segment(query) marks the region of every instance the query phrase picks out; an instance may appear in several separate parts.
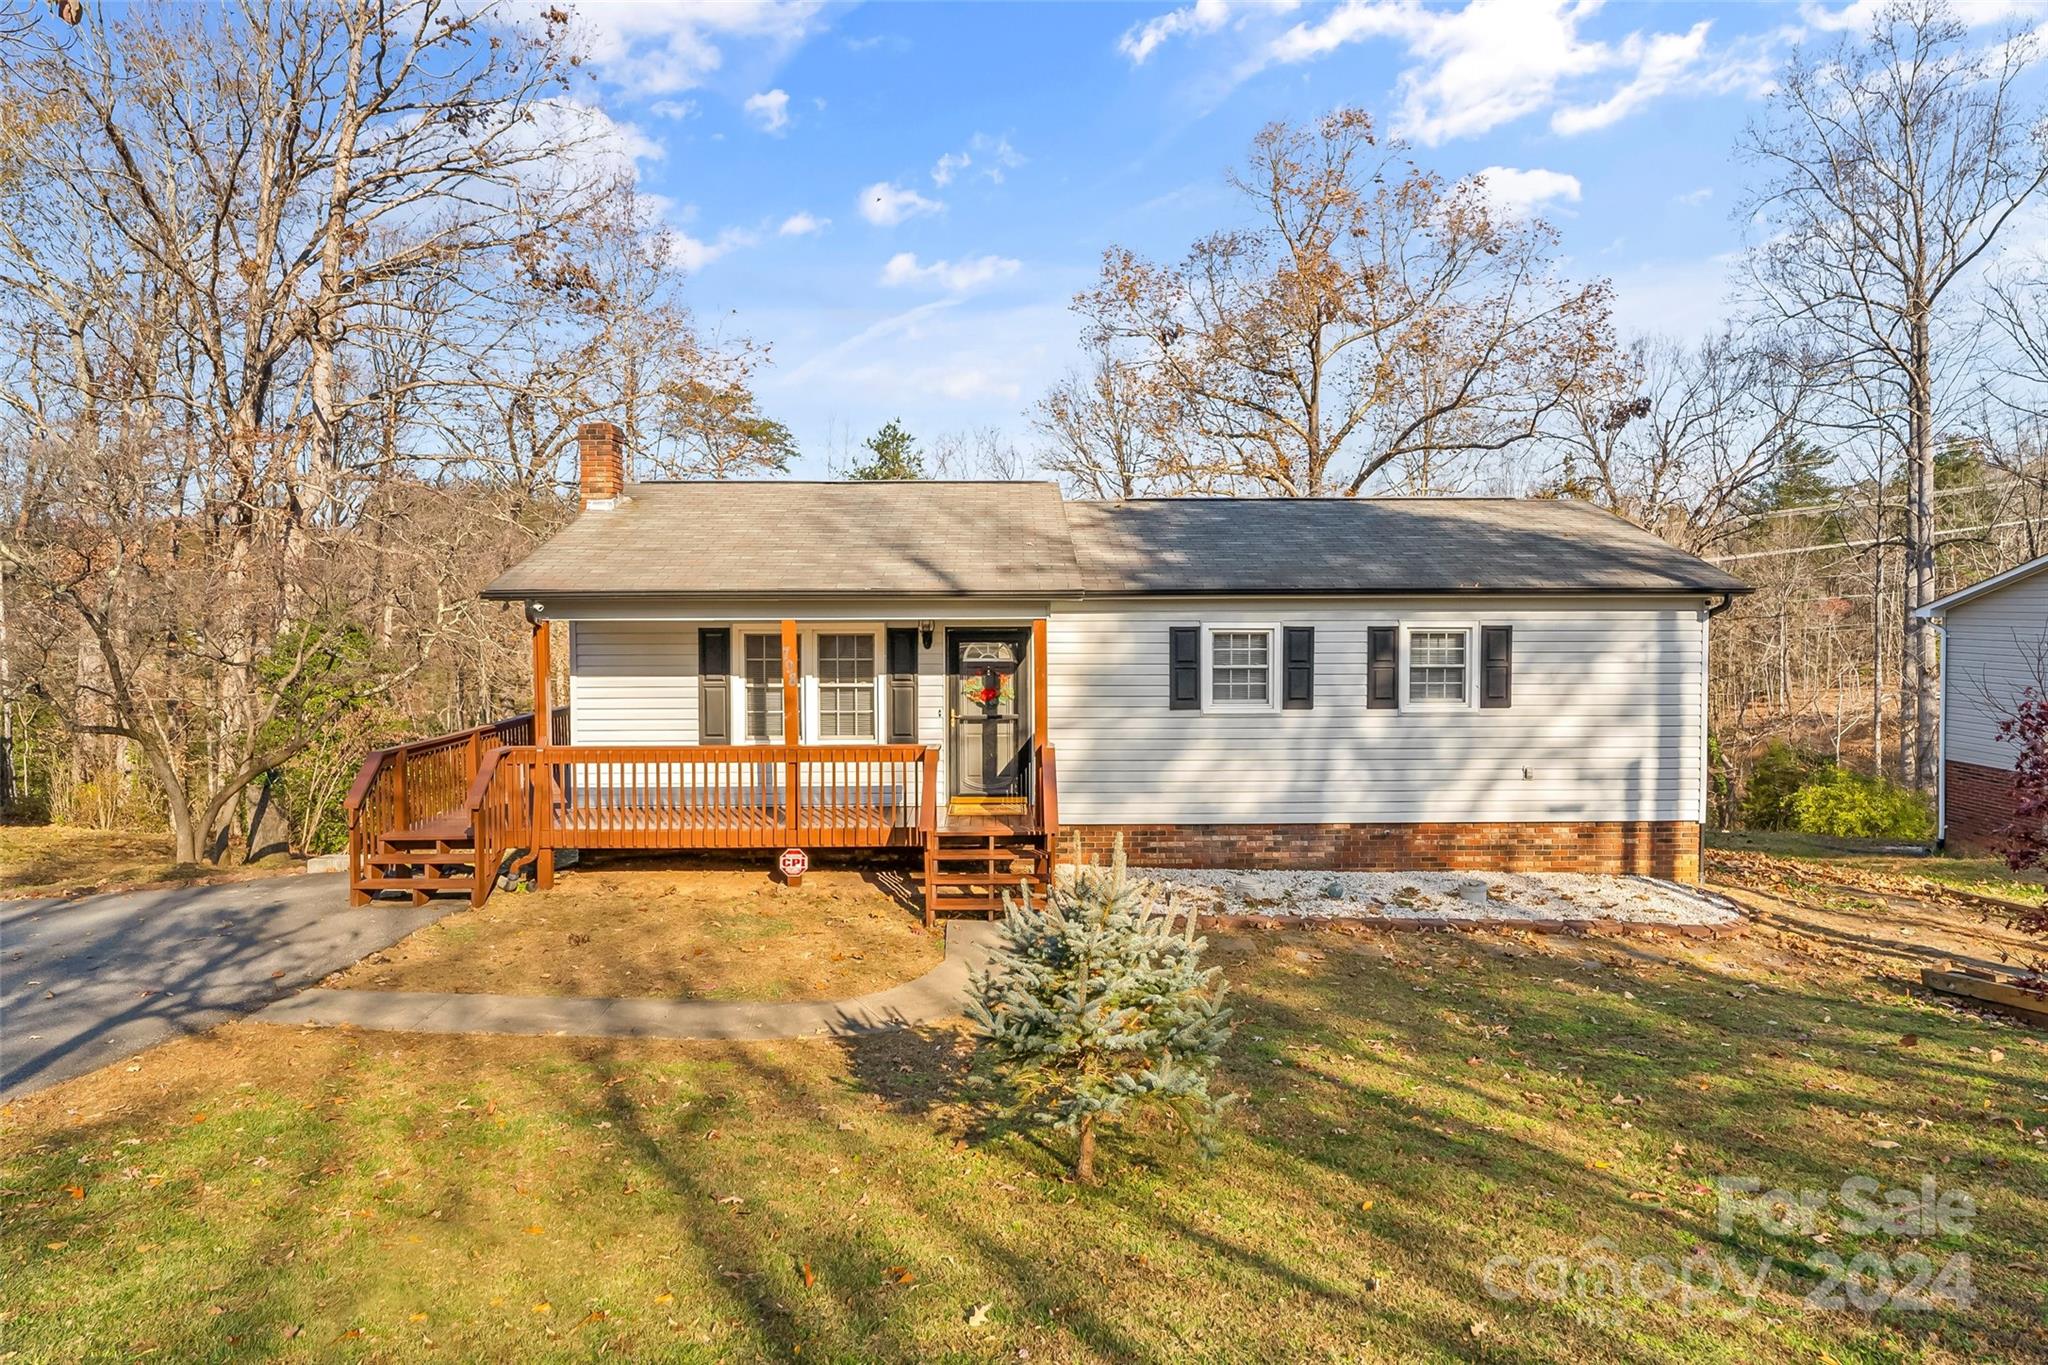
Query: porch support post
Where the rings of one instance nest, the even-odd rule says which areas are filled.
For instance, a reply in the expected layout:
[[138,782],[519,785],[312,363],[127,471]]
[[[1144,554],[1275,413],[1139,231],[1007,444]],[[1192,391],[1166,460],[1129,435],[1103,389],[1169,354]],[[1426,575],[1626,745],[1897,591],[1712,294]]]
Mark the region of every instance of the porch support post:
[[1042,748],[1047,742],[1048,691],[1047,620],[1042,617],[1034,619],[1032,626],[1032,639],[1033,749]]
[[[781,621],[781,644],[784,738],[785,745],[795,746],[801,742],[801,710],[797,623],[792,618]],[[799,846],[801,764],[793,759],[786,764],[785,809],[788,844]]]
[[535,843],[535,886],[541,890],[551,889],[554,881],[555,859],[547,808],[551,797],[551,766],[544,760],[552,735],[549,685],[551,673],[550,628],[547,620],[528,614],[532,627],[533,668],[533,742],[536,747],[532,785],[535,810],[532,824]]
[[532,664],[534,743],[544,745],[551,741],[548,692],[551,667],[549,626],[547,620],[530,617],[532,632]]

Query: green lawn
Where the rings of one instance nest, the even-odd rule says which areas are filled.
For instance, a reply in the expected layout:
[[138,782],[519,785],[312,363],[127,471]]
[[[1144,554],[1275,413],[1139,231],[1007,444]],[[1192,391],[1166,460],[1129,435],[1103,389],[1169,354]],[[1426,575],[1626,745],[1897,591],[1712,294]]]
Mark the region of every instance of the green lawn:
[[[1862,949],[1851,906],[1807,933],[1783,919],[1729,942],[1266,932],[1215,939],[1243,1018],[1222,1081],[1242,1098],[1217,1161],[1197,1164],[1162,1126],[1110,1138],[1101,1187],[1070,1185],[1058,1142],[992,1128],[978,1103],[965,1036],[942,1028],[863,1042],[708,1045],[413,1036],[234,1024],[0,1108],[0,1359],[540,1358],[1102,1360],[2022,1360],[2048,1357],[2048,1049],[2041,1034],[1963,1014],[1908,990],[1898,948]],[[1750,1218],[1718,1230],[1715,1179],[1754,1176],[1766,1188],[1831,1190],[1864,1173],[1893,1189],[1928,1178],[1977,1202],[1972,1226],[1922,1243],[1889,1234],[1772,1237]],[[1516,1256],[1496,1285],[1548,1254],[1597,1270],[1602,1257],[1767,1271],[1754,1306],[1726,1288],[1683,1304],[1648,1265],[1642,1291],[1506,1301],[1487,1292],[1488,1262]],[[1867,1312],[1809,1306],[1820,1257],[1968,1255],[1975,1303]],[[1953,917],[1916,923],[1915,952],[1992,928]]]

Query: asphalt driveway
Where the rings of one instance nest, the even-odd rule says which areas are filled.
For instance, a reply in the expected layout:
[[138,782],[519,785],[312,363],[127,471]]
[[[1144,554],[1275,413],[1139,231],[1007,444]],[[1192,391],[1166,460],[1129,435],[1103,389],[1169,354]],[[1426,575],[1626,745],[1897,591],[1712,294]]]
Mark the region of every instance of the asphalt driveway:
[[269,1003],[385,947],[466,903],[448,898],[416,908],[402,902],[351,908],[341,874],[267,878],[226,884],[111,894],[75,900],[0,900],[0,1100],[41,1088]]

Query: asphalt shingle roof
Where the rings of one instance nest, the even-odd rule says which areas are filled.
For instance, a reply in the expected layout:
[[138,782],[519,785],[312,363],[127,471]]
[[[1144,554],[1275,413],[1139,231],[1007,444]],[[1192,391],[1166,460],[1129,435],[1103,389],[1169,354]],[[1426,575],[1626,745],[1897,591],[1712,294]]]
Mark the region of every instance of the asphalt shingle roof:
[[1086,592],[1096,593],[1340,592],[1366,594],[1747,591],[1745,583],[1590,503],[1500,498],[1285,499],[1184,498],[1070,503],[1065,508]]
[[1065,503],[1051,483],[922,481],[871,483],[706,482],[629,485],[627,502],[611,510],[590,511],[484,590],[490,598],[649,594],[722,597],[1241,594],[1605,593],[1742,592],[1743,582],[1610,514],[1582,502],[1513,499],[1333,499],[1187,498]]
[[923,481],[818,483],[727,481],[629,484],[626,503],[609,510],[589,511],[485,589],[484,596],[513,598],[571,594],[664,594],[733,596],[986,595],[1041,596],[1076,592],[1080,584],[1058,490],[1052,483]]

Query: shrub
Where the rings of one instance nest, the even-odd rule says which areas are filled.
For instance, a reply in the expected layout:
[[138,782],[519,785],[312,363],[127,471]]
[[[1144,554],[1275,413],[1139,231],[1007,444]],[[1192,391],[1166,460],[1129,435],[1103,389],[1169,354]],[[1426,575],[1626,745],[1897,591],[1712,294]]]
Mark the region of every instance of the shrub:
[[1822,758],[1781,741],[1773,741],[1755,761],[1739,810],[1743,828],[1761,830],[1781,830],[1794,828],[1792,801],[1797,792],[1826,765]]
[[1789,801],[1794,828],[1803,833],[1843,838],[1881,838],[1924,842],[1934,837],[1934,816],[1923,795],[1875,777],[1828,765],[1798,790]]
[[974,975],[968,1012],[1011,1095],[1013,1112],[1033,1123],[1077,1135],[1075,1174],[1083,1182],[1093,1181],[1096,1124],[1143,1103],[1163,1103],[1178,1116],[1206,1155],[1223,1103],[1210,1094],[1209,1081],[1231,1029],[1220,970],[1201,966],[1206,940],[1197,936],[1194,914],[1181,912],[1152,884],[1129,876],[1120,841],[1109,868],[1078,864],[1049,890],[1042,906],[1006,899],[1004,937],[986,971]]

